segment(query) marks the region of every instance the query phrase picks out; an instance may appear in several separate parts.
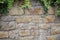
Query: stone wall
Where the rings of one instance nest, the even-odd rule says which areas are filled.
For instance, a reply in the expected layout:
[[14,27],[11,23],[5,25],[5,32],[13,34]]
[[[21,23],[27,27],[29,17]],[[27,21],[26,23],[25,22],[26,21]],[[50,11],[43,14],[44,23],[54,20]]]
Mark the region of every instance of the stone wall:
[[5,16],[1,16],[0,23],[0,40],[60,40],[60,23],[59,18],[54,15],[54,11],[51,7],[46,15],[45,13],[44,15],[44,11],[42,7],[41,6],[37,6],[25,9],[20,9],[22,8],[16,6],[14,7],[10,10],[9,14]]

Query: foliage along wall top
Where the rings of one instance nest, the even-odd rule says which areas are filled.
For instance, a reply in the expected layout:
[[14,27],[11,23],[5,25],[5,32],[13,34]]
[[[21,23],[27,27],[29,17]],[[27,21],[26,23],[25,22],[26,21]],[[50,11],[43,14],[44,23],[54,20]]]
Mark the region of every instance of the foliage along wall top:
[[41,0],[41,2],[45,11],[47,12],[50,7],[56,7],[57,8],[57,12],[56,15],[60,15],[60,0]]
[[[7,13],[9,9],[10,10],[13,6],[14,5],[14,2],[20,2],[20,1],[24,3],[21,5],[22,8],[30,7],[30,0],[0,0],[0,12],[2,14],[2,13]],[[23,1],[24,1],[24,2]]]
[[[0,0],[0,13],[5,13],[9,11],[7,10],[10,10],[13,6],[15,1],[16,2],[20,2],[20,1],[24,4],[21,5],[22,8],[30,7],[31,5],[30,4],[30,0],[4,0]],[[49,7],[57,7],[57,13],[55,14],[60,15],[60,0],[37,0],[35,1],[40,1],[41,4],[45,11],[46,13],[48,11]]]

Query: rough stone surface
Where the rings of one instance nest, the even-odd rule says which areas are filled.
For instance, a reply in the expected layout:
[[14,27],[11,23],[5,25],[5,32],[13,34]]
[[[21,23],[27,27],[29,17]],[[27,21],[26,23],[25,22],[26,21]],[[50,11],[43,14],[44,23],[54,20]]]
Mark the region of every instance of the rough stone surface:
[[57,35],[55,35],[47,36],[47,40],[60,40],[59,36],[60,38],[60,34]]
[[0,19],[3,21],[14,21],[15,20],[14,16],[4,16]]
[[16,22],[12,21],[13,22],[2,22],[1,25],[1,29],[0,30],[12,30],[16,29]]
[[45,23],[43,24],[39,24],[39,28],[44,29],[49,29],[50,27],[50,25]]
[[28,30],[22,30],[19,32],[20,36],[24,37],[25,36],[29,36],[30,35],[30,31]]
[[19,39],[19,34],[18,30],[11,30],[13,31],[9,31],[9,38]]
[[30,36],[26,37],[21,37],[21,39],[19,40],[33,40],[33,36]]
[[25,14],[30,15],[31,13],[29,9],[25,9]]
[[20,7],[16,8],[18,7],[14,7],[9,11],[9,15],[23,15],[24,14],[23,9],[19,8]]
[[[56,13],[54,11],[56,10],[53,8],[49,8],[49,10],[47,14],[44,14],[44,11],[40,3],[38,2],[40,1],[36,2],[35,0],[31,0],[32,2],[33,3],[31,8],[27,8],[23,9],[19,7],[17,7],[19,6],[15,4],[13,8],[10,10],[9,9],[9,14],[4,16],[1,16],[0,19],[0,40],[60,40],[60,18],[55,16],[54,14]],[[19,5],[20,5],[20,4],[19,3]],[[16,6],[15,7],[15,5],[16,5]]]
[[16,22],[21,23],[26,23],[31,21],[33,19],[30,17],[24,17],[20,18],[16,18]]
[[35,36],[39,36],[40,35],[40,31],[38,30],[32,30],[31,32],[33,33],[31,35]]
[[46,22],[54,22],[55,20],[55,16],[53,15],[47,15],[46,18]]
[[8,32],[0,31],[0,38],[8,38]]
[[53,34],[60,34],[60,27],[52,27],[51,32]]
[[54,36],[51,36],[47,37],[47,40],[56,40],[56,37]]
[[43,9],[39,7],[35,7],[34,9],[31,9],[31,14],[34,14],[39,15],[44,13]]
[[56,9],[57,8],[53,9],[53,7],[50,7],[48,11],[48,14],[55,14],[55,12],[54,12]]

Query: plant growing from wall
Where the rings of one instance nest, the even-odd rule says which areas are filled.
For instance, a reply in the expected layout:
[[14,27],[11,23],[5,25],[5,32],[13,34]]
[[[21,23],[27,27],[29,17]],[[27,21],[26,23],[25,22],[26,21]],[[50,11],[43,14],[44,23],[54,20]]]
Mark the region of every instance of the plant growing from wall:
[[[14,2],[18,2],[22,0],[0,0],[0,14],[5,13],[9,12],[7,11],[9,10],[13,7],[14,3]],[[22,6],[21,4],[21,8],[25,8],[30,6],[30,0],[23,0],[24,2]]]
[[57,12],[56,15],[59,16],[60,16],[60,0],[57,0],[55,4],[56,4],[57,8]]
[[20,7],[24,8],[32,6],[30,4],[30,0],[23,0],[25,1],[23,5]]
[[46,13],[50,7],[57,7],[57,11],[56,15],[60,15],[60,0],[38,0],[42,3],[41,4],[43,7],[45,11]]
[[0,0],[0,14],[6,13],[7,11],[7,2],[4,0]]
[[0,14],[6,14],[11,7],[12,9],[13,3],[14,0],[0,0]]

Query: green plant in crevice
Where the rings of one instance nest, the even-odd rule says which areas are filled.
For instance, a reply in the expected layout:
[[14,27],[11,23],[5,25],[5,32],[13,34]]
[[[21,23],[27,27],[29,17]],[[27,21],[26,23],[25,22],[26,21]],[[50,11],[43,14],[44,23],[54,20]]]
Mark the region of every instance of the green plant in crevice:
[[9,9],[11,9],[13,5],[11,4],[13,4],[13,0],[0,0],[0,14],[7,14]]
[[30,2],[30,0],[24,0],[24,4],[21,6],[22,8],[31,7]]
[[30,0],[0,0],[0,14],[4,13],[8,13],[6,12],[11,9],[13,7],[14,3],[16,3],[20,1],[24,1],[23,5],[20,6],[23,8],[30,7]]
[[57,16],[60,15],[60,0],[39,0],[45,11],[47,13],[49,8],[52,7],[57,7],[57,11],[56,9],[57,13],[56,14]]
[[6,14],[8,12],[7,7],[7,2],[4,0],[0,0],[0,14]]
[[60,16],[60,8],[57,8],[56,16]]
[[8,9],[11,9],[13,5],[14,1],[15,0],[7,0],[8,5]]
[[40,2],[42,6],[44,9],[45,13],[47,13],[49,8],[51,7],[51,1],[53,0],[40,0]]
[[60,16],[60,0],[57,0],[55,4],[56,4],[57,8],[56,16]]

